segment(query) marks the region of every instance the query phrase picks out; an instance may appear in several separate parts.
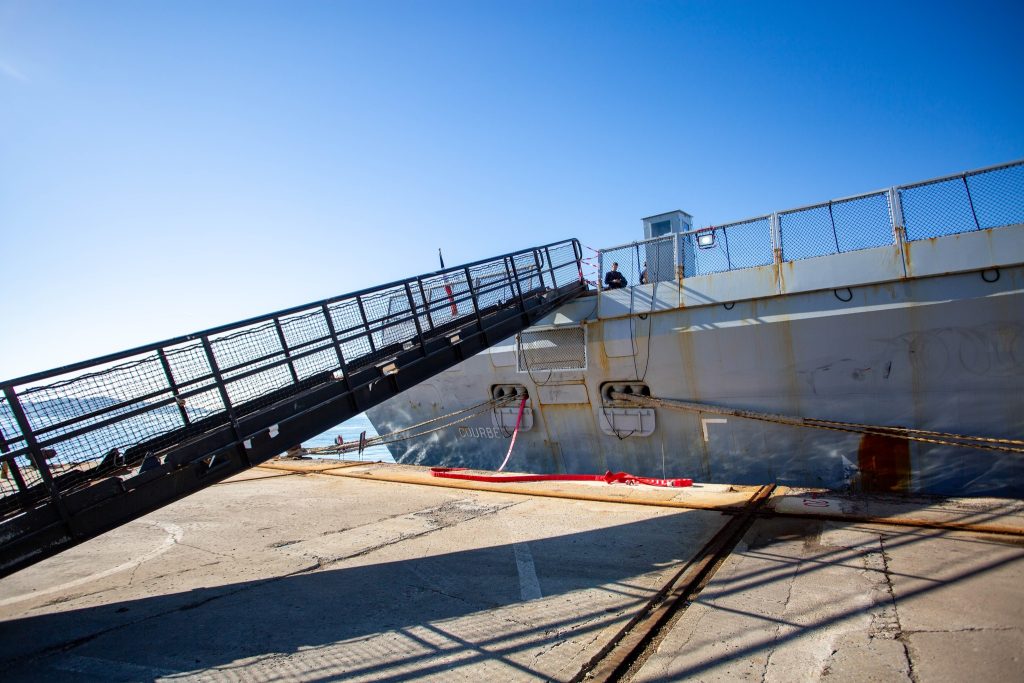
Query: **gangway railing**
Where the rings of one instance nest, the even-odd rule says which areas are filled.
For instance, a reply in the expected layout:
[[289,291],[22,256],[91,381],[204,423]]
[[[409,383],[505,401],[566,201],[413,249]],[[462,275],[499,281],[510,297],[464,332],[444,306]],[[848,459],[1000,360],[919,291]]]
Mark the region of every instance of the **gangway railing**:
[[528,327],[556,307],[587,290],[581,273],[581,245],[574,239],[528,249],[280,311],[271,314],[0,383],[0,577],[10,573],[275,456]]

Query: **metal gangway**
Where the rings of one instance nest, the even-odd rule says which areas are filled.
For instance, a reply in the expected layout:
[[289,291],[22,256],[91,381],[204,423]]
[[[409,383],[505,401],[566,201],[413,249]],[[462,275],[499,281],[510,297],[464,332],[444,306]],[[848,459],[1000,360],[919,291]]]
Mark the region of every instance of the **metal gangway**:
[[269,459],[530,326],[557,307],[585,291],[579,241],[571,239],[447,269],[0,383],[0,576],[7,575]]

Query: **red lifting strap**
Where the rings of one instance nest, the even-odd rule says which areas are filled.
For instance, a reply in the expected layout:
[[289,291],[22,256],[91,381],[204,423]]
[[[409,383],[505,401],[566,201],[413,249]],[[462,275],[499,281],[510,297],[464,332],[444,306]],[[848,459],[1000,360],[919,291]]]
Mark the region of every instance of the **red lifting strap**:
[[603,481],[609,484],[620,483],[631,485],[642,484],[663,487],[687,487],[692,486],[694,480],[687,478],[670,479],[639,477],[623,472],[614,472],[608,471],[603,475],[563,474],[528,475],[503,475],[499,476],[463,474],[464,468],[432,467],[431,474],[435,477],[494,483],[507,483],[553,481]]

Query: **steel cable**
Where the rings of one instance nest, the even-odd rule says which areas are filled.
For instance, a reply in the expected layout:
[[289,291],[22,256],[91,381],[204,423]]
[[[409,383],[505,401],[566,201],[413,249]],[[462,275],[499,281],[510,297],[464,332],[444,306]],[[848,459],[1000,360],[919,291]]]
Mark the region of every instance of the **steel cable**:
[[[626,394],[616,392],[610,396],[617,400],[626,400],[645,405],[649,405],[690,412],[703,412],[733,416],[793,426],[808,427],[833,431],[880,436],[924,443],[1014,453],[1024,453],[1024,448],[1015,448],[1007,444],[1020,444],[1024,442],[1018,440],[973,436],[908,428],[892,427],[768,414],[688,402]],[[912,435],[918,433],[944,437],[940,439]],[[988,443],[1006,444],[1008,445],[985,445]],[[968,441],[982,443],[964,443]]]
[[[383,435],[379,435],[366,440],[364,447],[390,444],[428,434],[465,421],[470,418],[510,402],[516,395],[509,395],[503,397],[482,402],[444,415],[438,416],[404,428]],[[358,449],[358,443],[347,443],[338,445],[308,448],[306,452],[314,454],[339,454]],[[465,416],[427,431],[398,438],[392,437],[447,419],[460,416]]]

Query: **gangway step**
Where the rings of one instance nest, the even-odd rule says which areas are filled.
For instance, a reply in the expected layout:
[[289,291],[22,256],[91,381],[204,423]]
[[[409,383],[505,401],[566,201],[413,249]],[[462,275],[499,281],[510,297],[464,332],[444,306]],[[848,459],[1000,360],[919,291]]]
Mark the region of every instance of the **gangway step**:
[[279,454],[528,327],[559,306],[586,291],[578,240],[566,240],[432,273],[1,383],[0,410],[0,577],[9,574],[242,471]]

